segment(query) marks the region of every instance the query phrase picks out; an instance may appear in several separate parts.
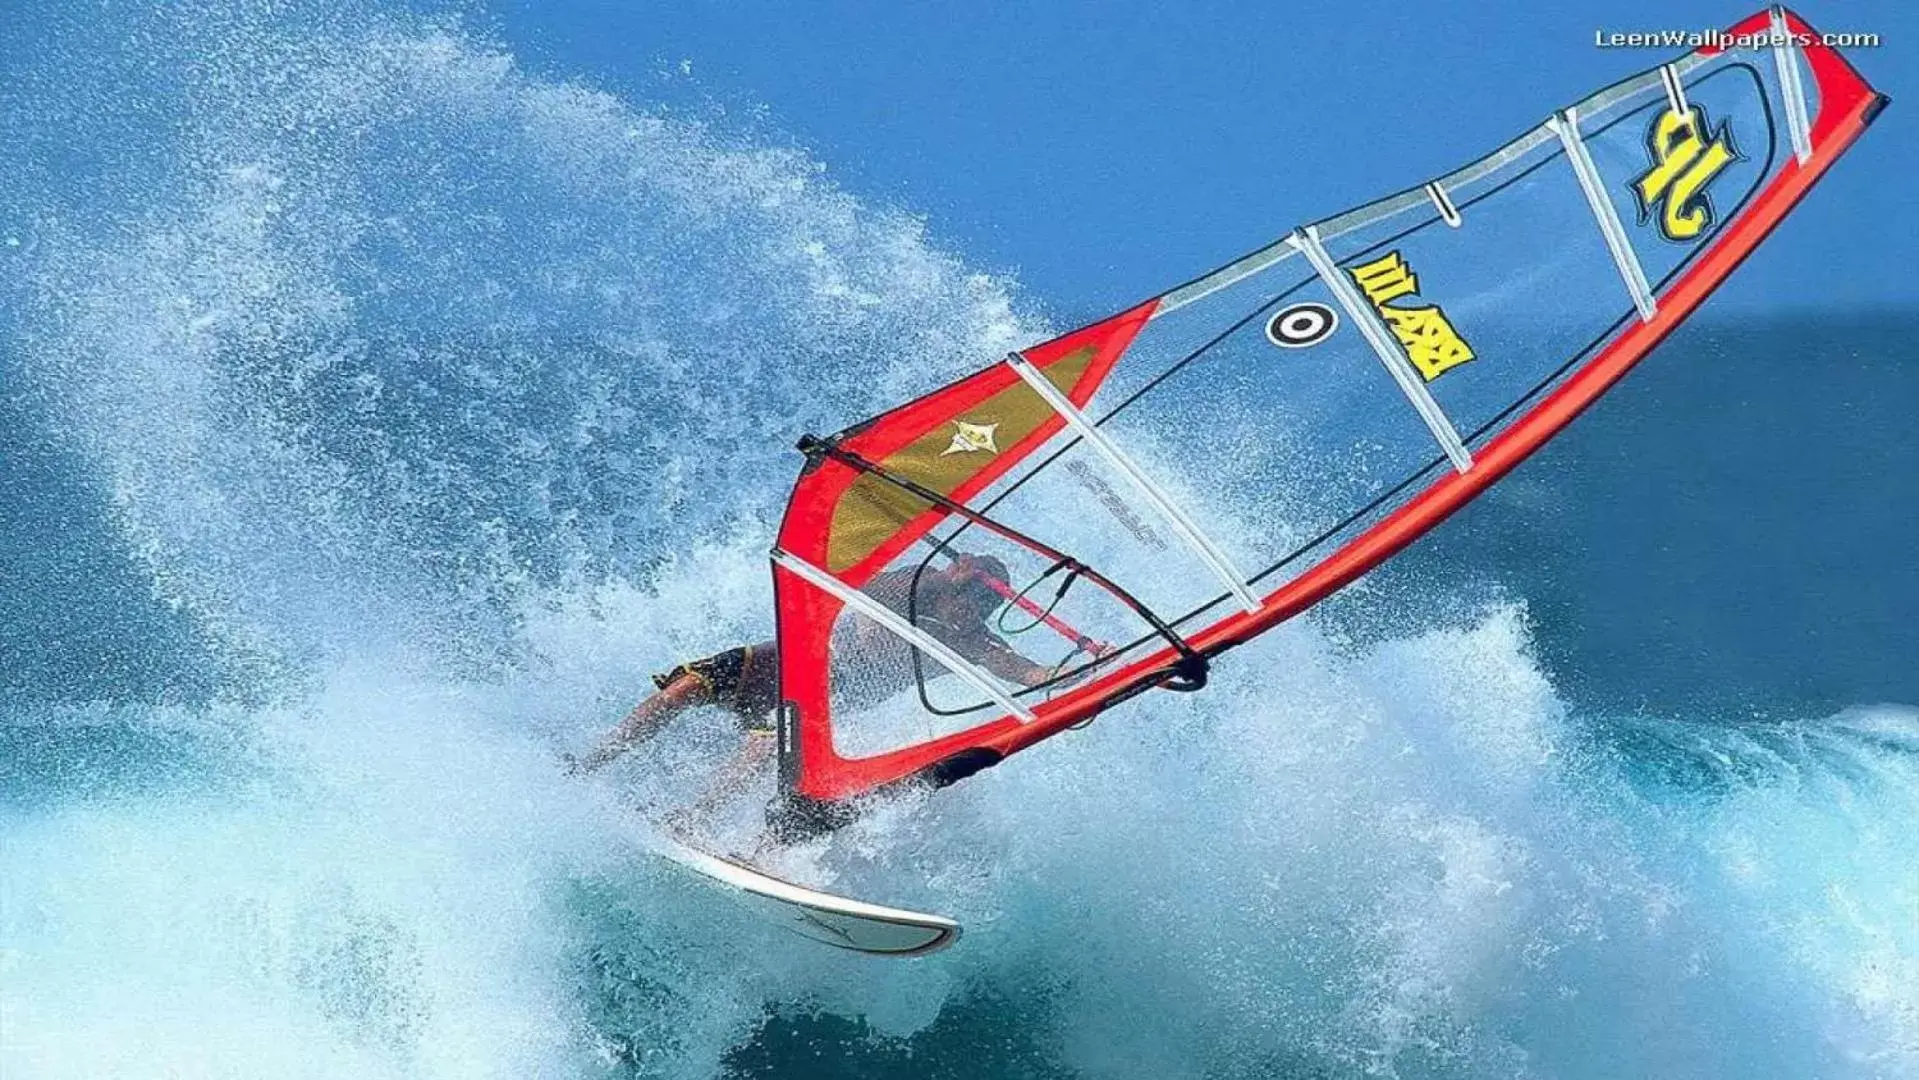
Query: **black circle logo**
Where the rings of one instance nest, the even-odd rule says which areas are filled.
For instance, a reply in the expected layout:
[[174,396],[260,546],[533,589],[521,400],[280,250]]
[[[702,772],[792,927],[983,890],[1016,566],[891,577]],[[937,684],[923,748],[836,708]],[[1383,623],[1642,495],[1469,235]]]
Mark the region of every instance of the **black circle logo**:
[[1339,324],[1338,316],[1330,306],[1315,302],[1306,302],[1288,306],[1277,313],[1266,324],[1265,332],[1268,339],[1277,346],[1288,348],[1302,348],[1317,344],[1332,334]]

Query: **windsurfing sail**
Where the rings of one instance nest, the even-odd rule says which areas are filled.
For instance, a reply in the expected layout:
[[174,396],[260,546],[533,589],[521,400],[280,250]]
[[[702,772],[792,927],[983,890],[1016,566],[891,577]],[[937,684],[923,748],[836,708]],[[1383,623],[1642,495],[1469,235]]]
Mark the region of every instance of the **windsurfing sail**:
[[[1377,202],[1299,228],[1224,267],[1106,319],[1031,348],[826,439],[811,439],[773,553],[779,637],[782,776],[790,796],[830,804],[912,776],[943,783],[980,769],[1151,688],[1203,685],[1208,659],[1300,613],[1402,549],[1514,467],[1620,378],[1705,298],[1851,145],[1886,102],[1798,16],[1777,7],[1736,24],[1720,40],[1565,107],[1487,157]],[[991,594],[969,619],[963,597]]]

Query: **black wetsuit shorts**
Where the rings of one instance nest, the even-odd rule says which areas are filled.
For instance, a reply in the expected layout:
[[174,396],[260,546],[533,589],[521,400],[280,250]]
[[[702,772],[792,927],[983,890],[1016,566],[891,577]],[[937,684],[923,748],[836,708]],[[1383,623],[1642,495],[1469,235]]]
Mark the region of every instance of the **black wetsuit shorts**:
[[679,665],[666,672],[652,676],[656,686],[663,690],[684,674],[699,681],[711,695],[713,703],[729,710],[739,717],[743,731],[774,733],[779,702],[779,683],[777,654],[773,642],[729,649],[706,658]]

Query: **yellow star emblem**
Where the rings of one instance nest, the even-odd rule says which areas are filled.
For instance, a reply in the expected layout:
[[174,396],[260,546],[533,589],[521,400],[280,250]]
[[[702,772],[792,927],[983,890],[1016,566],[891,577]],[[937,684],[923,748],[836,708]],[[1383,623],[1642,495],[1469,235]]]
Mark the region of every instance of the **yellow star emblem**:
[[954,420],[955,430],[950,446],[939,456],[980,451],[996,454],[1000,451],[996,444],[996,431],[998,423],[976,424],[961,420]]

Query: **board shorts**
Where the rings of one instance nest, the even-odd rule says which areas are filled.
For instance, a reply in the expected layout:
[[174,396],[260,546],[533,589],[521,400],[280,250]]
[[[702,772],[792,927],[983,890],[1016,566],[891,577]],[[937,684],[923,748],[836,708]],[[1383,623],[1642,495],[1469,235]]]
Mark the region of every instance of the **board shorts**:
[[678,665],[666,672],[652,675],[655,685],[662,691],[683,675],[691,676],[706,688],[715,704],[732,712],[740,719],[742,729],[749,733],[772,733],[776,731],[776,715],[779,704],[779,685],[777,655],[773,642],[730,649],[706,658]]

